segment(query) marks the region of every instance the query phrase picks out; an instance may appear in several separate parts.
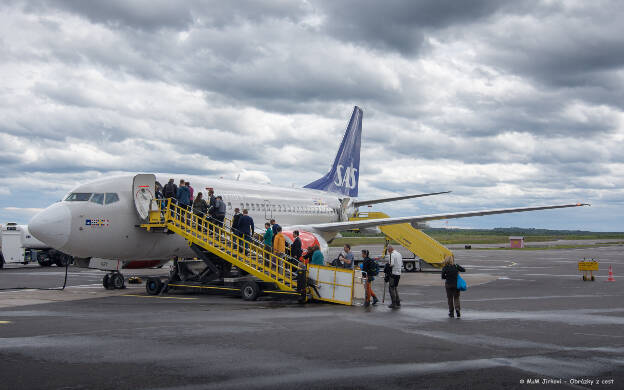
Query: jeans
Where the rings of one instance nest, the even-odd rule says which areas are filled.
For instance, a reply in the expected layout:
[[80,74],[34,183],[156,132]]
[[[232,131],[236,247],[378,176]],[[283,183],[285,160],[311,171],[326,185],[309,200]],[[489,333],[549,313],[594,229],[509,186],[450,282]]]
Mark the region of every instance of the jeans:
[[459,312],[460,310],[460,292],[457,288],[453,287],[446,287],[446,291],[449,311],[449,313],[453,313],[454,309]]
[[389,286],[389,290],[392,302],[393,305],[400,306],[400,300],[398,291],[398,287],[400,279],[400,275],[394,275],[394,274],[390,276]]
[[371,295],[373,297],[377,297],[372,289],[372,280],[368,279],[367,279],[365,287],[365,302],[370,302]]
[[[251,241],[251,235],[246,233],[242,233],[242,237],[244,241],[245,241],[244,246],[245,252],[247,252],[249,248],[249,244]],[[239,247],[239,252],[242,252],[242,247],[243,245],[241,245],[240,249]]]

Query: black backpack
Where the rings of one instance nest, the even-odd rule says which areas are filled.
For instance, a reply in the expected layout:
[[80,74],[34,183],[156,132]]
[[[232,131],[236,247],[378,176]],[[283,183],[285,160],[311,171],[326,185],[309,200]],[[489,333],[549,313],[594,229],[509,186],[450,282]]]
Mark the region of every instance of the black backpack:
[[385,282],[389,282],[391,274],[392,274],[392,266],[388,263],[386,263],[384,267],[384,280]]
[[380,269],[379,265],[377,261],[373,260],[373,267],[372,274],[373,276],[377,276],[379,273],[379,269]]
[[164,187],[163,190],[163,194],[165,198],[175,197],[177,196],[175,188],[175,184],[171,183],[167,183]]

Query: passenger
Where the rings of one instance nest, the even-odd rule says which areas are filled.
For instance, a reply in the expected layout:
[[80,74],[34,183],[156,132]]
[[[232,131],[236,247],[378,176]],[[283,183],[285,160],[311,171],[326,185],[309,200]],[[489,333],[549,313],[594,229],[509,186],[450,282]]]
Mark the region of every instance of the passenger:
[[[239,208],[235,208],[234,210],[234,214],[232,220],[231,231],[235,237],[240,237],[239,226],[239,222],[242,215]],[[236,251],[237,247],[237,240],[235,239],[233,243],[233,247]]]
[[[184,179],[180,179],[178,187],[178,189],[179,191],[179,188],[185,186],[185,181]],[[177,198],[177,193],[176,196]]]
[[324,265],[324,257],[320,248],[317,244],[312,247],[312,256],[310,262],[310,264],[320,265]]
[[350,244],[345,244],[343,248],[343,250],[338,257],[338,258],[342,264],[342,268],[353,269],[354,267],[354,257],[352,251],[351,253],[351,248]]
[[177,189],[178,189],[174,182],[174,178],[170,178],[167,184],[164,186],[163,193],[164,198],[168,199],[169,198],[177,198]]
[[388,307],[392,308],[400,308],[401,305],[398,291],[398,287],[400,279],[403,263],[402,259],[402,255],[391,246],[389,246],[388,251],[390,255],[390,260],[389,264],[392,270],[392,274],[390,275],[389,286],[389,290],[392,302],[393,303]]
[[[247,242],[251,242],[251,238],[253,237],[254,231],[254,222],[251,216],[248,215],[248,210],[243,208],[242,214],[244,214],[240,217],[239,224],[239,230],[241,234],[243,239]],[[245,250],[249,249],[249,244],[245,242]],[[239,248],[239,252],[241,252],[242,248]]]
[[194,201],[194,190],[192,186],[191,188],[190,182],[186,181],[185,184],[185,186],[189,188],[190,195],[190,199],[191,205]]
[[299,261],[303,253],[302,248],[302,244],[301,240],[299,236],[299,232],[300,231],[296,230],[293,233],[294,239],[293,243],[291,245],[291,256]]
[[221,227],[223,227],[226,211],[226,205],[223,199],[220,195],[216,197],[215,206],[216,210],[215,213],[216,224]]
[[239,222],[240,218],[242,215],[239,208],[235,208],[234,210],[234,214],[232,219],[232,223],[231,230],[233,233],[238,235],[239,230]]
[[308,246],[307,250],[306,248],[306,253],[304,254],[302,258],[304,263],[307,264],[309,264],[312,258],[312,257],[314,250],[314,245],[310,246]]
[[206,202],[203,198],[203,196],[202,192],[198,192],[197,196],[193,202],[193,210],[194,214],[201,216],[205,216],[207,212],[208,206]]
[[265,223],[264,244],[265,250],[269,252],[272,252],[273,237],[273,232],[271,228],[271,226],[269,222]]
[[378,299],[376,295],[372,289],[372,283],[378,273],[378,265],[374,260],[369,257],[369,250],[362,250],[362,256],[363,262],[362,269],[366,274],[365,297],[365,301],[364,306],[367,307],[370,305],[370,297],[373,296],[373,305],[377,305]]
[[[164,217],[164,208],[166,204],[164,200],[162,199],[164,198],[163,193],[163,189],[160,183],[156,182],[155,187],[155,197],[157,200],[154,205],[156,207],[160,210],[161,218]],[[152,206],[150,206],[151,210]]]
[[163,197],[162,186],[157,182],[156,181],[155,188],[155,198],[158,199],[163,199],[164,195]]
[[441,275],[441,279],[445,279],[445,286],[449,311],[449,317],[454,318],[454,309],[458,319],[461,317],[460,310],[460,290],[457,289],[457,278],[459,272],[465,272],[464,268],[454,262],[454,256],[450,255],[445,258]]
[[177,193],[176,197],[180,205],[188,206],[191,204],[190,199],[190,193],[189,188],[185,186],[184,181],[181,181],[177,191]]
[[[196,216],[201,217],[206,217],[207,209],[207,204],[203,198],[202,192],[199,192],[196,197],[192,204],[193,212]],[[197,219],[199,227],[201,231],[205,231],[205,224],[203,219]]]
[[275,254],[281,257],[283,257],[285,253],[285,239],[284,235],[280,232],[282,232],[282,228],[278,225],[277,229],[276,227],[277,234],[274,235],[273,248]]
[[216,198],[214,195],[214,191],[212,188],[208,188],[208,197],[209,195],[208,204],[209,208],[208,211],[209,217],[214,224],[214,220],[215,219],[216,211]]
[[271,219],[270,221],[271,227],[272,228],[274,237],[277,235],[278,231],[277,229],[282,227],[280,225],[276,223],[275,219]]
[[176,197],[178,202],[179,209],[175,209],[177,210],[176,214],[176,218],[182,221],[182,223],[186,223],[186,213],[191,206],[190,201],[190,193],[188,187],[185,186],[182,179],[178,188]]

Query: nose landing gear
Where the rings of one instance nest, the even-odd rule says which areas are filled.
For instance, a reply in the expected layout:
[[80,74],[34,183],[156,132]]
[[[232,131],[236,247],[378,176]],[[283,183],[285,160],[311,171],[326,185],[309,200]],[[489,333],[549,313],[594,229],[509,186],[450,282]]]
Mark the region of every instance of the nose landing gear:
[[117,289],[121,289],[125,288],[125,280],[124,275],[117,271],[112,271],[104,276],[103,281],[103,287],[109,290]]

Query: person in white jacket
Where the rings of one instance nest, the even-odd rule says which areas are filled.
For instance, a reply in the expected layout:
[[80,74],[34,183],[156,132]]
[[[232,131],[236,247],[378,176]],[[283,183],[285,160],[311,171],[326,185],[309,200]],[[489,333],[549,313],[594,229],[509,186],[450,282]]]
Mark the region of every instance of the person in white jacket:
[[389,282],[389,290],[392,302],[389,306],[391,308],[400,308],[401,305],[399,297],[398,288],[401,272],[403,266],[402,255],[391,246],[389,246],[388,251],[390,255],[390,261],[389,263],[392,269],[392,273]]

